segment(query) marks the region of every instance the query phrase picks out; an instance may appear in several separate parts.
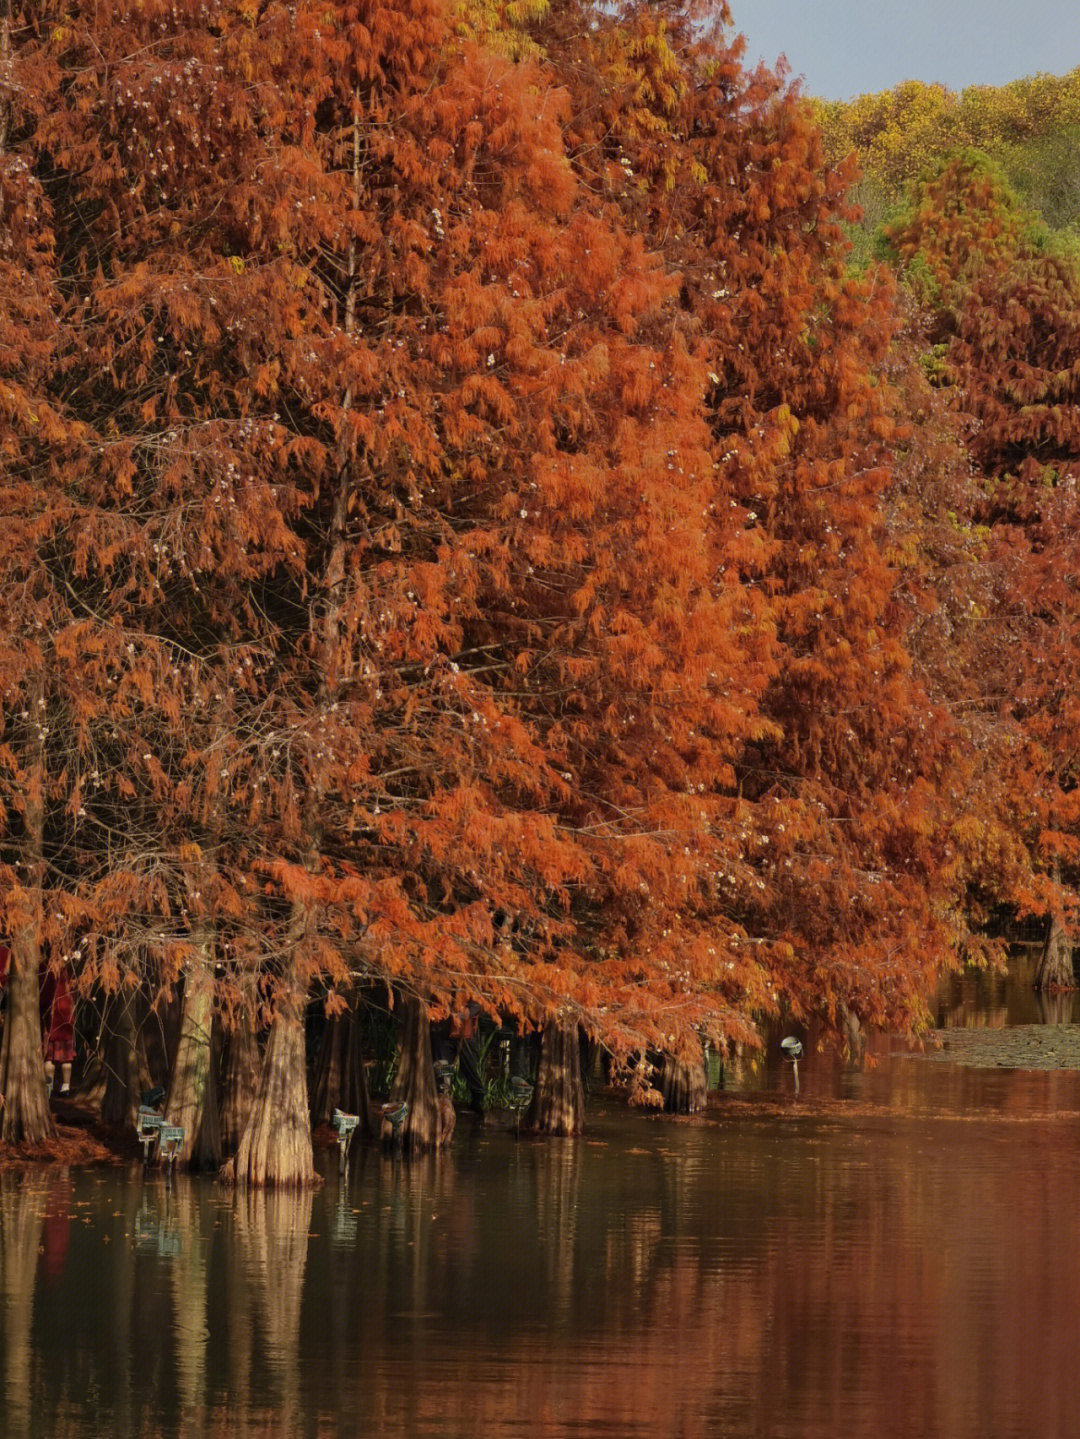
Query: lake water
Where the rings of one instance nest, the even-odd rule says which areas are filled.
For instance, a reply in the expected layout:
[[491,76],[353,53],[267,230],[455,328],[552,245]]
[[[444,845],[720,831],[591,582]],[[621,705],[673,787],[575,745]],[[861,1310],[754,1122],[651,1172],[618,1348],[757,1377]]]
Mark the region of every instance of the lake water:
[[[962,1067],[881,1047],[873,1070],[853,1077],[811,1052],[802,1066],[802,1096],[793,1098],[791,1069],[772,1062],[703,1116],[673,1122],[594,1102],[581,1141],[520,1141],[500,1123],[477,1127],[463,1114],[449,1153],[413,1162],[360,1151],[344,1184],[328,1155],[326,1186],[304,1197],[232,1194],[205,1180],[143,1176],[141,1168],[0,1175],[0,1434],[14,1436],[436,1436],[440,1439],[510,1436],[785,1439],[940,1436],[944,1439],[1072,1439],[1076,1434],[1075,1343],[1080,1321],[1080,1072]],[[995,1010],[984,1001],[971,1014],[993,1025]]]

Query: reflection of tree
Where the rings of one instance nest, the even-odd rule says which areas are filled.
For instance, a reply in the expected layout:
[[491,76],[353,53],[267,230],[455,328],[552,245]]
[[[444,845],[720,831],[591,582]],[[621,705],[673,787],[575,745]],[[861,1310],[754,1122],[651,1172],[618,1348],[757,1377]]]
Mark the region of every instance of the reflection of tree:
[[969,969],[948,977],[941,984],[937,1003],[939,1027],[960,1028],[977,1028],[1036,1023],[1074,1023],[1080,1021],[1080,994],[1076,991],[1044,996],[1049,1003],[1043,1004],[1034,989],[1038,960],[1038,948],[1022,944],[1011,947],[1007,971]]
[[[676,1433],[694,1439],[725,1433],[797,1433],[801,1439],[922,1434],[959,1438],[1073,1432],[1063,1376],[1080,1316],[1080,1295],[1068,1257],[1080,1244],[1080,1214],[1072,1203],[1077,1165],[1061,1141],[1074,1121],[1032,1117],[1078,1109],[1080,1077],[1062,1073],[1008,1075],[897,1061],[898,1107],[789,1118],[743,1110],[719,1123],[599,1119],[588,1142],[534,1143],[478,1130],[475,1142],[414,1163],[359,1150],[346,1189],[332,1176],[324,1194],[222,1194],[208,1185],[178,1183],[171,1202],[159,1182],[101,1189],[76,1176],[76,1209],[99,1192],[111,1211],[142,1202],[143,1218],[118,1214],[113,1233],[133,1231],[127,1246],[111,1246],[104,1270],[100,1223],[75,1223],[64,1273],[50,1289],[38,1250],[48,1209],[9,1177],[0,1192],[7,1405],[0,1432],[29,1435],[11,1416],[32,1395],[37,1421],[58,1411],[49,1439],[113,1432],[128,1439],[197,1431],[222,1439],[302,1433],[448,1434]],[[34,1315],[11,1308],[12,1285],[28,1307],[38,1264]],[[30,1248],[25,1283],[7,1261]]]
[[171,1196],[172,1218],[180,1243],[170,1265],[170,1277],[173,1293],[175,1324],[175,1350],[179,1395],[182,1407],[184,1426],[198,1428],[203,1422],[206,1394],[206,1353],[209,1334],[207,1320],[208,1276],[205,1244],[199,1231],[197,1207],[192,1183],[184,1177],[175,1182]]
[[[252,1399],[253,1356],[256,1338],[253,1325],[256,1278],[249,1266],[250,1246],[239,1240],[240,1218],[234,1217],[234,1228],[226,1229],[221,1254],[221,1273],[215,1281],[216,1298],[220,1307],[217,1315],[219,1326],[224,1332],[224,1344],[218,1344],[223,1365],[223,1381],[227,1399],[219,1418],[235,1439],[243,1439],[249,1432],[249,1418]],[[246,1197],[236,1193],[230,1210],[234,1216],[242,1203],[246,1209]]]
[[[1013,1329],[1006,1290],[997,1289],[991,1322],[965,1312],[1014,1222],[1011,1211],[1037,1214],[1037,1300],[1020,1297],[1031,1333],[1040,1332],[1039,1301],[1063,1317],[1055,1364],[1080,1314],[1080,1295],[1070,1296],[1068,1265],[1054,1265],[1050,1227],[1064,1191],[1040,1197],[1040,1177],[1030,1172],[1004,1188],[992,1151],[1003,1143],[994,1125],[892,1115],[873,1122],[747,1120],[727,1136],[713,1124],[673,1131],[651,1125],[634,1147],[521,1145],[507,1164],[441,1189],[435,1169],[382,1165],[353,1182],[358,1228],[332,1326],[334,1386],[325,1393],[326,1410],[372,1432],[516,1432],[528,1419],[539,1432],[640,1432],[644,1414],[690,1439],[722,1432],[797,1432],[809,1439],[832,1439],[837,1433],[946,1433],[962,1436],[994,1432],[993,1415],[1010,1412],[1008,1388],[984,1372]],[[1019,1360],[1008,1365],[1009,1380],[1040,1415],[1034,1368],[1028,1379]],[[952,1175],[982,1174],[974,1192],[957,1204]],[[366,1373],[385,1380],[364,1386],[346,1356],[360,1344]],[[1019,1296],[1025,1262],[1020,1249],[1006,1264]],[[969,1376],[974,1367],[995,1397],[984,1406]],[[1080,1218],[1065,1222],[1067,1244],[1080,1237]],[[1067,1432],[1055,1410],[1044,1433]]]
[[[129,1242],[111,1251],[108,1269],[98,1290],[105,1311],[111,1320],[102,1326],[103,1372],[112,1377],[117,1389],[116,1415],[118,1432],[139,1432],[140,1424],[133,1418],[138,1392],[132,1381],[133,1353],[133,1325],[137,1324],[136,1291],[136,1252],[131,1238]],[[126,1236],[134,1235],[142,1193],[139,1185],[129,1182],[121,1185],[113,1200],[122,1218],[121,1232]]]
[[535,1301],[555,1325],[571,1325],[579,1277],[576,1271],[579,1165],[582,1145],[573,1138],[547,1140],[547,1163],[537,1166],[535,1173],[537,1182],[535,1207],[537,1229],[546,1236],[547,1274],[544,1289],[535,1294]]
[[35,1284],[49,1189],[48,1179],[33,1173],[24,1175],[0,1174],[0,1304],[2,1308],[3,1353],[4,1357],[3,1426],[5,1435],[17,1436],[31,1433],[32,1326]]
[[313,1191],[245,1188],[237,1191],[233,1213],[235,1239],[244,1268],[250,1277],[250,1289],[230,1299],[229,1332],[249,1324],[255,1315],[262,1338],[261,1357],[274,1392],[259,1396],[271,1406],[277,1431],[284,1434],[301,1432],[301,1396],[299,1340],[300,1313],[313,1204]]
[[1060,991],[1054,992],[1044,989],[1036,992],[1036,1008],[1039,1021],[1046,1025],[1065,1025],[1071,1023],[1074,1005],[1074,991]]

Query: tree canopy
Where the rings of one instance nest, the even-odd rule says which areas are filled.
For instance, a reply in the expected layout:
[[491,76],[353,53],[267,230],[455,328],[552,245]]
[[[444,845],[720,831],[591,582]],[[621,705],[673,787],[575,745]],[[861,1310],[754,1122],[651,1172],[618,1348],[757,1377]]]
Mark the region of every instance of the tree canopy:
[[[889,237],[902,272],[920,271],[940,371],[929,385],[904,297],[886,270],[849,268],[851,162],[830,163],[810,106],[774,72],[747,69],[723,6],[709,23],[682,5],[446,5],[436,0],[143,0],[109,10],[79,0],[13,1],[6,20],[0,143],[3,463],[0,862],[16,967],[69,966],[85,994],[138,988],[159,1004],[182,982],[228,1026],[295,1028],[312,994],[333,1014],[363,985],[420,998],[437,1018],[469,1001],[526,1027],[578,1023],[617,1053],[756,1041],[766,1016],[818,1017],[837,1036],[858,1024],[918,1026],[936,973],[963,954],[995,885],[989,851],[1073,857],[1071,792],[1070,627],[1071,569],[1055,557],[1071,522],[1071,486],[1054,480],[1076,449],[1075,274],[1031,245],[1024,218],[980,159],[962,156],[914,195]],[[1025,678],[1001,743],[967,711],[978,666],[970,626],[945,623],[960,594],[1024,611]],[[1010,837],[1004,788],[974,799],[980,745],[1022,786],[1042,764],[1054,786],[1031,791],[1044,836]],[[1009,541],[987,547],[969,528],[1009,513]],[[971,511],[950,535],[937,500],[947,493]],[[34,1125],[9,1102],[6,1135]],[[1007,620],[989,646],[1012,654]]]

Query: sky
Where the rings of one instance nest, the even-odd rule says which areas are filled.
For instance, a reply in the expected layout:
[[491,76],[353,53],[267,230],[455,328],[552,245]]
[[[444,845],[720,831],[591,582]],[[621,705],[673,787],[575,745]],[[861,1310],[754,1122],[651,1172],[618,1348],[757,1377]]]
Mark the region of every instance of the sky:
[[890,88],[906,79],[942,83],[955,90],[974,84],[998,85],[1041,71],[1061,75],[1080,64],[1080,0],[915,0],[729,0],[735,28],[747,37],[746,64],[763,58],[771,65],[784,53],[794,76],[803,75],[805,92],[826,99],[847,99],[855,95]]

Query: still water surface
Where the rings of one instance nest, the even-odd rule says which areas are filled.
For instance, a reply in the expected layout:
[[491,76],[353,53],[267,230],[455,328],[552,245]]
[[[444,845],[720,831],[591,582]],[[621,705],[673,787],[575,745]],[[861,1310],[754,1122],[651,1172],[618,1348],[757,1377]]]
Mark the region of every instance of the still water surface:
[[894,1053],[867,1075],[845,1077],[811,1055],[797,1104],[787,1069],[767,1069],[755,1093],[725,1098],[703,1118],[668,1122],[594,1104],[582,1141],[531,1142],[463,1115],[449,1154],[411,1163],[361,1152],[345,1185],[329,1165],[325,1187],[304,1197],[230,1195],[208,1181],[143,1177],[139,1169],[0,1176],[0,1432],[7,1436],[437,1436],[442,1439],[752,1436],[834,1439],[888,1436],[1071,1439],[1077,1434],[1076,1341],[1080,1326],[1080,1073],[969,1069]]

